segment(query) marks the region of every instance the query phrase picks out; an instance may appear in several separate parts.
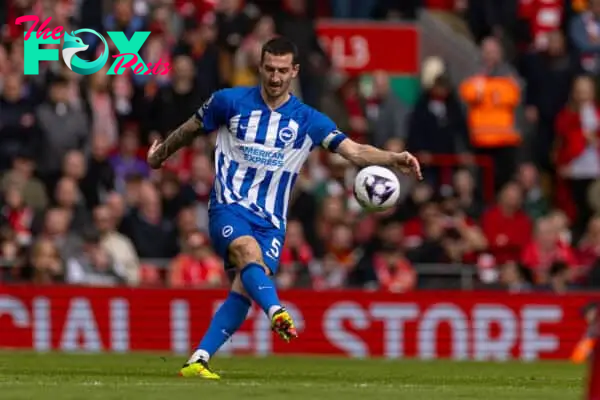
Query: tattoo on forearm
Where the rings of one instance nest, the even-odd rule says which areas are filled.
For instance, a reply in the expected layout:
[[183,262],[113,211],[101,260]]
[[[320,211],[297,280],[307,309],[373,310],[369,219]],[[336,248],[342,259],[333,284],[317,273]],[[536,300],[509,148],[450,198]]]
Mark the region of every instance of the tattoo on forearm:
[[180,149],[185,146],[190,145],[201,130],[201,123],[196,117],[192,117],[170,133],[163,143],[159,147],[152,157],[159,161],[163,162]]

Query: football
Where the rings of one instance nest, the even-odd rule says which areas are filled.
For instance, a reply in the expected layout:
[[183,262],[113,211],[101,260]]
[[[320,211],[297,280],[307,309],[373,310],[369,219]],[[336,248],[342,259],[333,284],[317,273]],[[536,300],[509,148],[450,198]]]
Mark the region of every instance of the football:
[[371,166],[363,168],[359,171],[355,178],[354,185],[354,195],[359,204],[367,211],[380,211],[388,209],[396,204],[399,198],[400,192],[400,183],[395,173],[387,168],[379,166]]

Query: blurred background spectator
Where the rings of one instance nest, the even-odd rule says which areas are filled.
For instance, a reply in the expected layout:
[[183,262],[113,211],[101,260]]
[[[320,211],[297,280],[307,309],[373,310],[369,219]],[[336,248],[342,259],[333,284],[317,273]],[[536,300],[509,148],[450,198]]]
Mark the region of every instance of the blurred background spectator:
[[[338,156],[314,150],[291,195],[290,219],[277,282],[282,288],[342,289],[350,287],[399,293],[424,288],[492,287],[513,292],[540,290],[562,293],[578,287],[600,287],[600,114],[597,102],[600,72],[600,0],[346,0],[210,0],[87,0],[83,2],[21,0],[0,3],[0,153],[0,281],[43,284],[130,285],[212,288],[229,284],[208,239],[208,201],[214,176],[215,133],[201,137],[170,159],[161,171],[150,171],[144,159],[149,144],[188,118],[217,88],[257,84],[261,44],[281,33],[299,44],[301,69],[292,91],[304,101],[328,114],[353,139],[395,151],[406,149],[420,156],[426,179],[418,184],[403,176],[401,203],[386,212],[364,214],[353,197],[352,184],[357,169]],[[139,29],[153,32],[139,52],[146,62],[169,62],[170,68],[165,75],[106,75],[108,67],[90,76],[77,75],[60,62],[40,62],[40,75],[23,75],[23,33],[28,27],[14,25],[15,17],[29,14],[53,18],[50,26],[63,25],[70,29],[123,30],[128,38]],[[437,47],[422,52],[390,37],[383,57],[359,32],[366,23],[427,25],[424,12],[448,28]],[[474,51],[455,58],[442,47],[460,37]],[[417,61],[410,75],[384,66],[413,57]],[[95,37],[85,35],[89,59],[96,57],[102,45]],[[327,26],[352,32],[351,41],[341,33],[324,33],[322,19],[335,21]],[[111,56],[118,51],[108,39]]]

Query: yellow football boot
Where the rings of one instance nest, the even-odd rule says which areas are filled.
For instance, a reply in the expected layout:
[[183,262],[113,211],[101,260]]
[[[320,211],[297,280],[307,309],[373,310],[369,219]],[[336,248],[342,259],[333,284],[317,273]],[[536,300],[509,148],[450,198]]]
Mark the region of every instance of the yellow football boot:
[[272,318],[272,330],[280,336],[284,341],[289,342],[298,337],[297,331],[294,325],[294,321],[289,313],[284,307],[275,312]]
[[187,363],[181,368],[178,375],[187,378],[196,377],[206,379],[220,379],[220,376],[214,372],[210,369],[207,362],[200,359],[191,363]]

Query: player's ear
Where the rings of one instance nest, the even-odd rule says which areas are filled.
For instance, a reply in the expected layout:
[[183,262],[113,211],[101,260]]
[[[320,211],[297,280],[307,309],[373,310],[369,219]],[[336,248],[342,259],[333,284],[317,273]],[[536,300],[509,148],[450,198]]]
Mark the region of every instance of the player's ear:
[[292,74],[292,78],[296,78],[299,72],[300,66],[299,64],[295,64],[293,65]]

